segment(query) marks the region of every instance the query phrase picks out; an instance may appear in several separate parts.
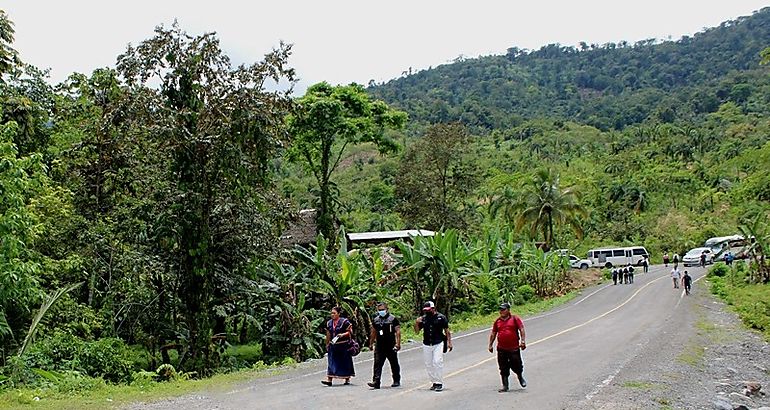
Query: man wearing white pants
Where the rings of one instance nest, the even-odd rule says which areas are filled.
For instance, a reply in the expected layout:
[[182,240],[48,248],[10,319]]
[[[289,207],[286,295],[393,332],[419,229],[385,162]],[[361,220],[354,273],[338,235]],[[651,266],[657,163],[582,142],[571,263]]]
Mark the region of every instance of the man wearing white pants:
[[452,350],[451,334],[449,328],[447,319],[443,314],[437,313],[434,302],[429,301],[424,303],[423,308],[424,315],[418,318],[415,322],[415,330],[418,334],[422,329],[423,333],[423,353],[424,361],[428,375],[432,383],[431,390],[438,391],[443,390],[443,366],[444,352]]

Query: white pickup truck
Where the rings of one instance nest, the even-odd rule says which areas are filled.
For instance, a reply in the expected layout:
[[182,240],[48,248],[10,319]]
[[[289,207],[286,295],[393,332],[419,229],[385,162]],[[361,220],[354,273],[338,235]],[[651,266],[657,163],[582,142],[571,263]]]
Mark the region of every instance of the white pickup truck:
[[585,270],[592,266],[592,264],[591,260],[587,259],[581,259],[574,255],[569,255],[569,259],[570,265],[572,268],[581,269]]

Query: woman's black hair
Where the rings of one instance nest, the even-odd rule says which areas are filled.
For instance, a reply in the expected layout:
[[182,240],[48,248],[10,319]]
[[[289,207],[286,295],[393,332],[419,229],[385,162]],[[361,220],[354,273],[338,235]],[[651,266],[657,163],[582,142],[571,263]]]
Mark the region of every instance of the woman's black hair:
[[343,311],[341,307],[339,306],[335,306],[331,309],[334,310],[341,316],[343,315]]

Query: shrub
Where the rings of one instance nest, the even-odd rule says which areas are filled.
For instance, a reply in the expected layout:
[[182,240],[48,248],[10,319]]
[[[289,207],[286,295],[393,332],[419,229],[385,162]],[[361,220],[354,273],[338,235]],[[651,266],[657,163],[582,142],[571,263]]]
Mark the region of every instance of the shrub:
[[254,344],[228,346],[224,356],[235,359],[238,367],[249,367],[263,359],[262,345],[259,343],[252,343]]
[[729,274],[730,269],[726,264],[722,263],[718,263],[713,266],[710,269],[708,273],[709,276],[724,277],[728,272]]
[[122,382],[129,382],[131,377],[133,364],[130,359],[131,353],[126,345],[121,339],[113,338],[105,338],[92,342],[87,342],[83,344],[83,348],[77,358],[78,366],[82,370],[89,375],[96,377],[101,377],[108,381],[115,383]]
[[169,364],[161,364],[156,370],[157,376],[156,376],[159,381],[169,381],[178,379],[178,374],[173,365]]
[[520,286],[519,286],[516,291],[517,295],[520,295],[526,303],[527,302],[531,301],[535,298],[536,294],[535,291],[533,287],[527,284],[524,285]]
[[106,338],[91,342],[86,342],[68,333],[58,332],[51,337],[41,340],[33,344],[24,358],[27,365],[32,368],[37,368],[49,371],[62,371],[66,370],[79,371],[94,377],[101,377],[110,382],[115,383],[130,381],[131,377],[133,364],[131,360],[132,354],[123,341],[115,338]]

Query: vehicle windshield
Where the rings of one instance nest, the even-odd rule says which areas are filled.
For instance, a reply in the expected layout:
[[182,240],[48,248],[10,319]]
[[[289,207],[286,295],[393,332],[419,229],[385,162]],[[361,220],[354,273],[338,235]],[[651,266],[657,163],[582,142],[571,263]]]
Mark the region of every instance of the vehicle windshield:
[[707,251],[710,249],[706,248],[694,248],[696,249],[692,249],[684,256],[699,256],[703,251]]

